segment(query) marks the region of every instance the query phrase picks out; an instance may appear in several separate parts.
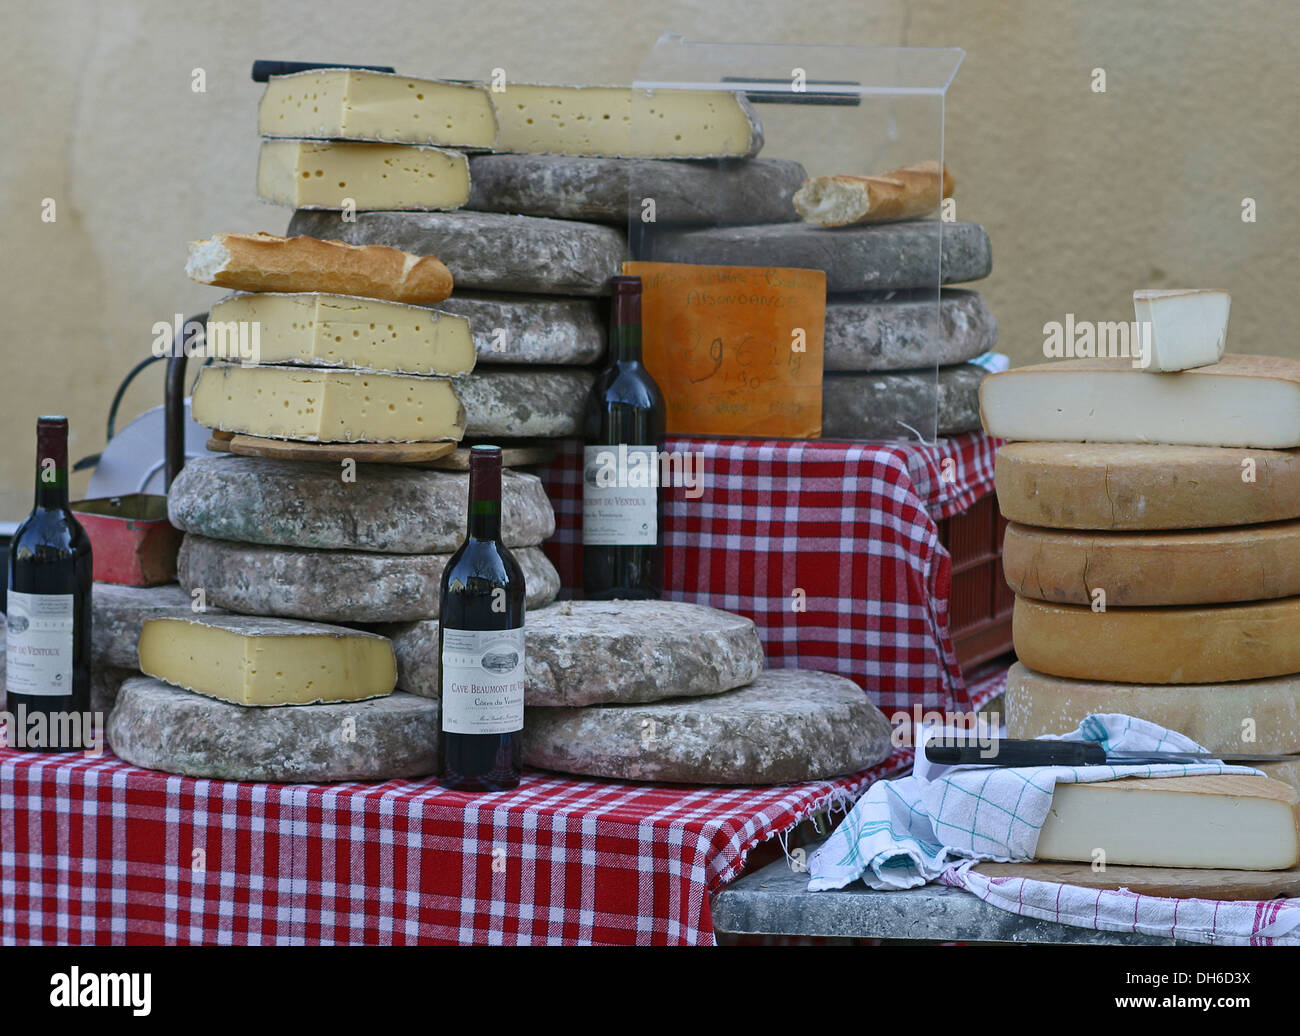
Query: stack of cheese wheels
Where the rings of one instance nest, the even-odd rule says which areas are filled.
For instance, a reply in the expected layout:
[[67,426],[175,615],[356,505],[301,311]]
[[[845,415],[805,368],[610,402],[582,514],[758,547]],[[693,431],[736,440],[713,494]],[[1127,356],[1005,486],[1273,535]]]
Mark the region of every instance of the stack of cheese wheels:
[[[1180,298],[1214,293],[1162,294],[1176,320],[1154,322],[1153,360],[1144,370],[1129,359],[1069,360],[1013,370],[987,379],[981,394],[982,414],[990,434],[1014,440],[1000,449],[995,466],[999,506],[1010,522],[1004,546],[1005,577],[1016,594],[1014,640],[1019,662],[1010,671],[1005,702],[1009,737],[1028,738],[1067,732],[1091,713],[1126,713],[1180,731],[1216,752],[1293,753],[1300,747],[1300,360],[1222,354],[1223,327],[1210,318],[1189,327]],[[1297,784],[1300,770],[1288,764],[1270,764],[1273,775]],[[1181,341],[1202,366],[1176,372]],[[1218,355],[1205,356],[1204,336],[1218,334]]]

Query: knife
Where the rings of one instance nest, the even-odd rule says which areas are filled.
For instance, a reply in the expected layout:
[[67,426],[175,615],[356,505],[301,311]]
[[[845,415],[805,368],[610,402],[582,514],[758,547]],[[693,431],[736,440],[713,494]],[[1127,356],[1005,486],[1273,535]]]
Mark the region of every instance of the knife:
[[284,61],[272,60],[255,60],[252,67],[252,79],[257,82],[267,82],[271,76],[281,76],[305,71],[336,68],[367,70],[379,72],[394,73],[395,69],[389,66]]
[[1039,740],[990,739],[983,742],[928,742],[925,747],[925,758],[932,763],[952,765],[977,765],[1003,767],[1121,765],[1222,762],[1234,764],[1300,762],[1300,755],[1187,753],[1170,751],[1108,752],[1100,744],[1092,742]]

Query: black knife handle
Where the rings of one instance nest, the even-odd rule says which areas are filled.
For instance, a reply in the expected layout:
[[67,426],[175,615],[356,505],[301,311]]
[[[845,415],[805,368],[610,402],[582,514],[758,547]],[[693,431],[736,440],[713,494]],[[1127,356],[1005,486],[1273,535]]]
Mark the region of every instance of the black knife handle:
[[1081,766],[1106,764],[1105,750],[1098,743],[1066,741],[993,739],[982,745],[977,742],[951,742],[936,741],[925,744],[925,756],[930,762],[951,765],[971,764],[1004,767],[1025,767],[1055,765]]
[[395,68],[386,66],[333,63],[323,63],[263,60],[255,60],[252,67],[252,80],[258,82],[267,82],[270,76],[279,76],[318,69],[339,68],[367,70],[376,72],[395,73]]

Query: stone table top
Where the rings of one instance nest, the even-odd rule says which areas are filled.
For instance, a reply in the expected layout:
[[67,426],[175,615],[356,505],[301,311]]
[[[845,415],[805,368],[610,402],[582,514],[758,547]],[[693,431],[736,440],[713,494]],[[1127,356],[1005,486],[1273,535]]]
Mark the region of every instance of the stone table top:
[[[847,889],[807,892],[808,873],[793,871],[789,862],[783,858],[736,880],[712,897],[712,913],[716,931],[737,934],[771,934],[900,940],[1108,945],[1176,945],[1176,940],[1134,934],[1097,931],[1040,920],[1004,911],[960,889],[936,885],[895,892],[876,892],[857,881]],[[816,845],[804,847],[809,855]]]

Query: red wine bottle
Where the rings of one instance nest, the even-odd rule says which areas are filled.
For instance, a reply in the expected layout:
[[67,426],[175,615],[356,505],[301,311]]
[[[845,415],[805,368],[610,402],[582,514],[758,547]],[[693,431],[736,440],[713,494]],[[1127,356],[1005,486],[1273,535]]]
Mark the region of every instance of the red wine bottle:
[[41,416],[37,424],[37,457],[34,510],[15,532],[9,545],[6,651],[7,711],[14,716],[20,729],[8,733],[10,746],[50,750],[76,750],[88,747],[83,717],[88,717],[90,706],[92,555],[89,538],[70,510],[67,455],[68,423],[64,416]]
[[499,447],[478,445],[470,450],[469,500],[466,540],[451,558],[442,575],[439,638],[441,709],[441,785],[447,788],[466,791],[494,791],[515,788],[520,781],[525,677],[525,579],[517,562],[501,541],[501,487],[502,455]]
[[661,597],[663,583],[660,526],[659,450],[664,433],[665,410],[661,390],[641,362],[641,278],[617,275],[614,279],[609,366],[598,375],[587,403],[584,418],[583,515],[583,589],[589,599],[641,599]]

